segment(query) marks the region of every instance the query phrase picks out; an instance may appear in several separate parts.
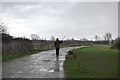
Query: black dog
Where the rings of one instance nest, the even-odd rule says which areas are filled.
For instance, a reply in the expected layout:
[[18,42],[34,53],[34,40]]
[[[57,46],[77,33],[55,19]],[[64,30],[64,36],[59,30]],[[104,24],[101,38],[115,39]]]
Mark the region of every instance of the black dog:
[[73,55],[73,51],[71,50],[69,50],[68,53],[69,55]]

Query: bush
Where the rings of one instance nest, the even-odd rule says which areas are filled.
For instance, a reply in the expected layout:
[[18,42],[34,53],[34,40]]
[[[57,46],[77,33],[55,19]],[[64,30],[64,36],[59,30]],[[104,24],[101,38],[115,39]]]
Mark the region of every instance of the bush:
[[116,38],[113,44],[112,48],[115,49],[115,48],[120,49],[120,37]]

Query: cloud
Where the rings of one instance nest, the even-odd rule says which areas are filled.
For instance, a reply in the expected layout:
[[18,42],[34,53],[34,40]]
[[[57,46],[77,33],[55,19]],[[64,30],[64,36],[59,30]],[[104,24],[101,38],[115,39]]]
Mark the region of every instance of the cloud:
[[15,3],[9,2],[7,3],[3,3],[2,6],[3,21],[5,21],[5,23],[9,23],[8,27],[12,28],[11,29],[10,31],[11,35],[16,36],[25,36],[29,37],[30,34],[35,33],[39,34],[40,37],[43,37],[49,39],[51,35],[52,36],[58,37],[62,38],[64,35],[68,38],[72,38],[73,37],[77,39],[84,37],[89,38],[89,39],[94,38],[94,34],[95,35],[103,36],[106,32],[111,32],[113,36],[113,38],[117,37],[118,19],[117,3],[100,3],[90,2],[92,3],[86,2],[88,3],[80,2],[65,2],[57,3],[59,2],[54,2],[48,3],[50,2],[40,3],[31,3],[27,2],[21,3]]

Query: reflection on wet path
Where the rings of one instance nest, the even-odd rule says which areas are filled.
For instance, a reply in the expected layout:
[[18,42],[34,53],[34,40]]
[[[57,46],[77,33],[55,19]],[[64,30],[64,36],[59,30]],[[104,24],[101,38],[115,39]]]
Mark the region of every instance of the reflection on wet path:
[[56,60],[55,63],[55,70],[53,71],[58,72],[59,72],[60,67],[59,66],[59,60]]
[[17,59],[7,62],[3,63],[2,67],[3,69],[3,78],[64,78],[64,73],[63,66],[65,58],[66,52],[71,49],[73,48],[62,48],[60,51],[60,53],[59,60],[56,60],[55,50],[51,50],[38,53],[28,56]]

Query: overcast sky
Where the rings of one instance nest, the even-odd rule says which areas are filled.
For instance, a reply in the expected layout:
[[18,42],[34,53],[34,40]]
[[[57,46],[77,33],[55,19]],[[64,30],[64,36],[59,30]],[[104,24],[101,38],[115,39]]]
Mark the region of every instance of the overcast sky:
[[43,38],[50,39],[51,36],[58,37],[59,37],[61,40],[63,36],[66,36],[66,40],[68,38],[72,38],[79,39],[84,37],[90,39],[94,39],[94,36],[97,35],[101,38],[103,38],[104,34],[107,32],[108,32],[112,33],[112,37],[113,39],[117,37],[118,35],[118,3],[112,2],[40,2],[16,2],[3,2],[2,5],[2,23],[3,21],[6,25],[7,23],[9,33],[13,36],[18,37],[22,37],[24,36],[30,38],[30,34],[35,34],[39,35],[40,38]]

